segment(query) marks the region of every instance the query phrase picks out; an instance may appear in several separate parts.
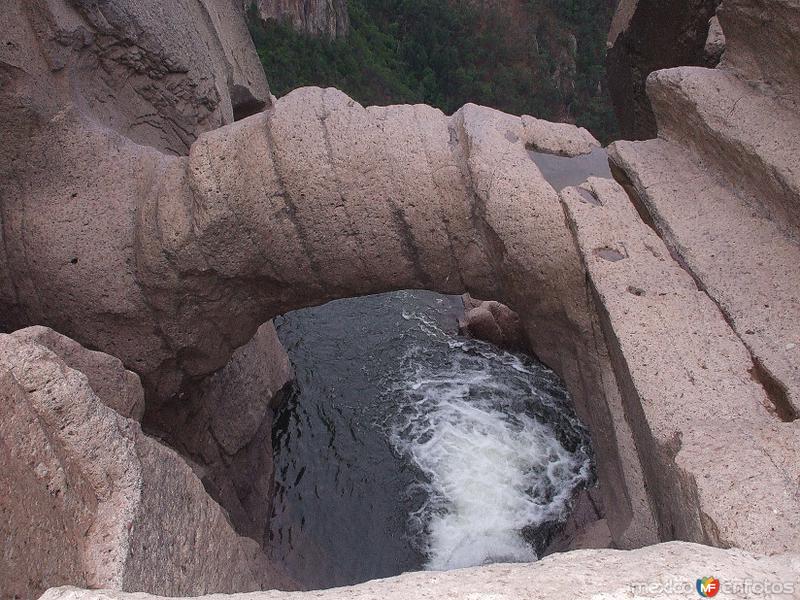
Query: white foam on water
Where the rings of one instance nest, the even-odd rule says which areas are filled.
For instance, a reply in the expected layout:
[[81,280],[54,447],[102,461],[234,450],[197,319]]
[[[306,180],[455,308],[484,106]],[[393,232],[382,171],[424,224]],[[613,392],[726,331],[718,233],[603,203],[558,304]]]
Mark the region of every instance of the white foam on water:
[[427,319],[420,319],[421,326],[440,342],[451,347],[447,364],[434,367],[427,361],[417,359],[428,350],[419,347],[407,355],[406,379],[394,386],[393,393],[399,395],[400,413],[392,425],[391,442],[395,449],[414,463],[425,477],[418,490],[425,499],[421,507],[410,516],[409,529],[416,547],[427,556],[426,569],[444,570],[498,562],[524,562],[538,559],[531,544],[523,537],[523,530],[565,518],[575,487],[591,478],[591,461],[584,446],[570,452],[560,442],[553,429],[518,408],[526,403],[546,400],[536,386],[536,373],[517,357],[484,344],[461,341],[445,334]]

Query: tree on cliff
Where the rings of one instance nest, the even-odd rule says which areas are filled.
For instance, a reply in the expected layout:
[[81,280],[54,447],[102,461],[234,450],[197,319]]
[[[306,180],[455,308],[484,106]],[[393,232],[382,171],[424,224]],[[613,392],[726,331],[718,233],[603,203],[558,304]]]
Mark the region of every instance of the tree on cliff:
[[610,14],[607,0],[521,0],[502,5],[446,0],[348,0],[351,25],[349,36],[334,40],[313,37],[294,31],[289,24],[260,22],[252,11],[249,19],[254,40],[272,88],[278,97],[301,85],[337,86],[363,104],[426,103],[451,113],[467,102],[488,105],[513,114],[530,114],[551,120],[577,121],[605,141],[614,138],[616,128],[604,84],[604,45]]

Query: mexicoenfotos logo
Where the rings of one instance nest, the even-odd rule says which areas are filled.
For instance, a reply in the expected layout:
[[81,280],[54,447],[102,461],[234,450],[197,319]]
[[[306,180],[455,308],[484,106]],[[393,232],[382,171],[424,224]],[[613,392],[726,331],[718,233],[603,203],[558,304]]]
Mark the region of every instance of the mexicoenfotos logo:
[[711,598],[717,595],[720,590],[720,580],[714,577],[703,577],[696,580],[696,590],[701,597],[707,598]]

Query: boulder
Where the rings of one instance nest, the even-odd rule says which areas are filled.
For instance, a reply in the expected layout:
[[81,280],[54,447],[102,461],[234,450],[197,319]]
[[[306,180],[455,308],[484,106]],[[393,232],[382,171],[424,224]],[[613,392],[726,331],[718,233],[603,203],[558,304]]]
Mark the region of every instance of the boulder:
[[459,319],[459,330],[461,334],[488,342],[502,348],[514,351],[523,351],[527,346],[524,333],[519,315],[503,304],[495,301],[485,301],[475,300],[466,293],[463,297],[465,312],[463,319]]
[[88,350],[73,340],[45,327],[35,326],[13,332],[13,337],[26,342],[30,342],[43,346],[55,354],[69,367],[84,374],[87,378],[92,389],[101,401],[124,417],[140,421],[144,412],[144,394],[138,375],[125,369],[120,360],[105,353]]
[[[219,507],[205,494],[202,484],[177,454],[143,434],[138,423],[117,413],[101,401],[90,382],[99,380],[94,372],[90,378],[70,366],[56,354],[34,340],[45,332],[27,332],[18,335],[0,334],[0,396],[3,418],[0,422],[0,481],[5,492],[0,498],[0,574],[4,597],[31,599],[53,585],[71,585],[147,592],[163,595],[184,595],[264,589],[289,584],[270,564],[256,542],[236,535]],[[86,360],[86,354],[57,339],[55,345],[69,348],[68,360]],[[90,372],[108,359],[96,356],[89,362]]]
[[531,150],[563,156],[572,157],[590,153],[601,145],[588,130],[566,123],[554,123],[528,116],[522,116],[525,143]]

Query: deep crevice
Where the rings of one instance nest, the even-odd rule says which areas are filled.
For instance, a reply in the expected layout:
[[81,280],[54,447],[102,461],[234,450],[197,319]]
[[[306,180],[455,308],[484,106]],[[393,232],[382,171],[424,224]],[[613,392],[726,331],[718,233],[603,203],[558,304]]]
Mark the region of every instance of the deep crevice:
[[768,409],[784,422],[793,422],[798,419],[798,414],[789,400],[787,390],[785,385],[772,375],[759,359],[751,353],[752,362],[754,366],[749,372],[753,380],[760,384],[764,389],[772,405]]
[[649,226],[662,241],[670,254],[671,258],[692,278],[698,290],[704,293],[715,306],[733,333],[739,340],[747,351],[753,365],[749,372],[753,380],[762,387],[771,405],[766,407],[768,411],[784,422],[792,422],[798,419],[798,414],[789,400],[785,384],[773,376],[754,353],[746,341],[739,333],[732,318],[725,311],[669,240],[656,224],[653,217],[635,186],[625,171],[610,158],[609,163],[614,178],[625,191],[629,199],[644,223]]

